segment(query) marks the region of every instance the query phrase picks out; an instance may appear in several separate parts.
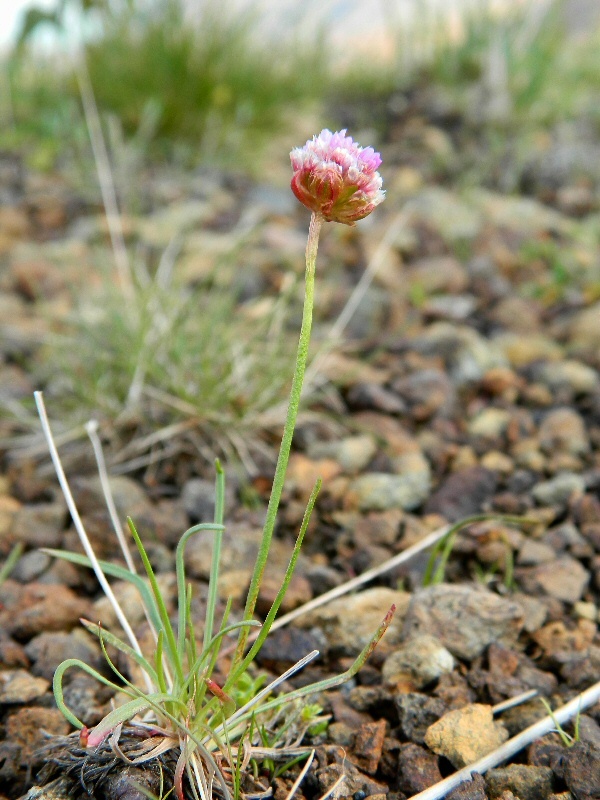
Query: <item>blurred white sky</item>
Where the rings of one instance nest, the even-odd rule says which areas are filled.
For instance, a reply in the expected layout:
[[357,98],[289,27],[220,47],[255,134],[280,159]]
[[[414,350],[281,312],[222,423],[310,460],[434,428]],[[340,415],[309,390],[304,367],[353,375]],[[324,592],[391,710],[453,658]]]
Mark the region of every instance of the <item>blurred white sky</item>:
[[[30,4],[30,0],[0,0],[0,47],[4,47],[8,44],[13,41],[17,33],[20,17],[24,9]],[[54,0],[38,0],[37,5],[47,8],[53,8],[55,4]]]
[[[451,14],[459,7],[476,7],[487,1],[487,5],[499,7],[509,4],[524,4],[531,0],[299,0],[227,0],[223,0],[223,6],[242,7],[256,4],[262,11],[265,33],[284,29],[307,33],[316,28],[325,20],[334,39],[343,44],[354,38],[367,46],[374,41],[381,43],[383,30],[397,27],[399,22],[414,20],[428,12],[444,9]],[[56,0],[0,0],[0,48],[4,49],[13,42],[19,28],[24,10],[31,5],[48,8],[56,7]],[[192,10],[204,0],[186,0]]]

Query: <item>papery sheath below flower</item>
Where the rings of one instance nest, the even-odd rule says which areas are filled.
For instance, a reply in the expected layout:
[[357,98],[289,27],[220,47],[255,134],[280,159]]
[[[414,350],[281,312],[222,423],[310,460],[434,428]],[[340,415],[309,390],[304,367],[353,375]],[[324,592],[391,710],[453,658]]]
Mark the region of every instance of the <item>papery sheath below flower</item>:
[[325,128],[319,135],[306,142],[305,146],[291,151],[290,156],[294,173],[291,182],[292,191],[305,206],[328,221],[335,221],[350,225],[370,214],[385,198],[385,193],[382,189],[382,178],[377,170],[381,162],[381,157],[372,147],[362,148],[346,135],[346,130],[333,133]]

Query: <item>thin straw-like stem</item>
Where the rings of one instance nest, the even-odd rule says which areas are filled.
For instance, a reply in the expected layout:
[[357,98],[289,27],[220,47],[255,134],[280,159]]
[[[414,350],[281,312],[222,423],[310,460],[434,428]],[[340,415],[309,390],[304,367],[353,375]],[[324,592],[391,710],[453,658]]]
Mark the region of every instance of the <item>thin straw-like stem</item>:
[[[297,351],[296,360],[286,419],[261,541],[248,593],[243,619],[248,619],[252,617],[258,596],[274,530],[288,464],[294,430],[299,408],[309,348],[313,314],[315,274],[319,235],[323,220],[319,214],[313,213],[311,217],[306,252],[305,290],[302,322]],[[241,661],[249,631],[244,627],[241,631],[234,661],[234,666]]]
[[[142,654],[139,643],[122,609],[113,592],[99,563],[82,522],[68,483],[52,434],[45,407],[42,392],[36,391],[34,396],[43,431],[46,438],[53,464],[72,519],[80,540],[97,578],[133,648],[138,654]],[[154,688],[146,677],[148,691],[152,692]]]
[[547,716],[510,739],[491,753],[434,785],[412,797],[411,800],[441,800],[452,790],[470,778],[473,773],[483,774],[509,758],[537,739],[555,730],[557,723],[562,725],[600,700],[600,681],[554,712],[552,716]]
[[94,419],[85,424],[85,428],[93,448],[103,493],[113,528],[117,537],[122,553],[128,568],[132,573],[136,574],[136,567],[119,519],[111,488],[102,446],[97,432],[98,428],[98,423]]
[[285,799],[286,800],[292,800],[295,794],[307,773],[314,759],[315,753],[316,751],[313,749],[310,754],[297,778],[296,778]]
[[87,126],[94,156],[107,223],[121,289],[126,300],[131,303],[135,295],[120,213],[109,158],[91,82],[83,52],[74,57],[74,65]]

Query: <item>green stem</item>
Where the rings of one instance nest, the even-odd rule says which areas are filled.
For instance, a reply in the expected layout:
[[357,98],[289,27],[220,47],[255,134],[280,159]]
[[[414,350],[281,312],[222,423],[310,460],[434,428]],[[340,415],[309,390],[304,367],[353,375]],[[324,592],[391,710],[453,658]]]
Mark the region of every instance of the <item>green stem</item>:
[[[252,617],[258,596],[267,560],[283,488],[300,401],[309,348],[313,313],[315,273],[319,234],[324,219],[318,214],[312,213],[306,250],[305,290],[302,322],[297,351],[296,360],[286,419],[260,545],[248,593],[244,614],[244,621]],[[239,638],[233,666],[237,665],[242,659],[248,636],[248,628],[242,628]]]
[[213,547],[205,621],[204,636],[204,648],[206,648],[213,637],[214,621],[218,590],[218,583],[223,533],[224,506],[225,500],[225,479],[224,472],[219,460],[217,459],[215,464],[216,470],[216,483],[214,520],[216,526]]

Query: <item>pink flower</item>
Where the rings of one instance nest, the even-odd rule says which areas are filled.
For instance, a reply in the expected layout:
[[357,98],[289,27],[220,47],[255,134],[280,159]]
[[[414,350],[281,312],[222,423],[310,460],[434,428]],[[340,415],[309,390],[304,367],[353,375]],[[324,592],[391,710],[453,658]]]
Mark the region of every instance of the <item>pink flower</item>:
[[362,148],[346,135],[346,130],[333,133],[325,128],[319,135],[308,141],[304,147],[291,150],[290,157],[294,173],[291,182],[292,191],[305,206],[328,221],[335,221],[350,225],[370,214],[385,198],[385,193],[382,189],[382,179],[377,170],[381,162],[381,156],[370,147]]

